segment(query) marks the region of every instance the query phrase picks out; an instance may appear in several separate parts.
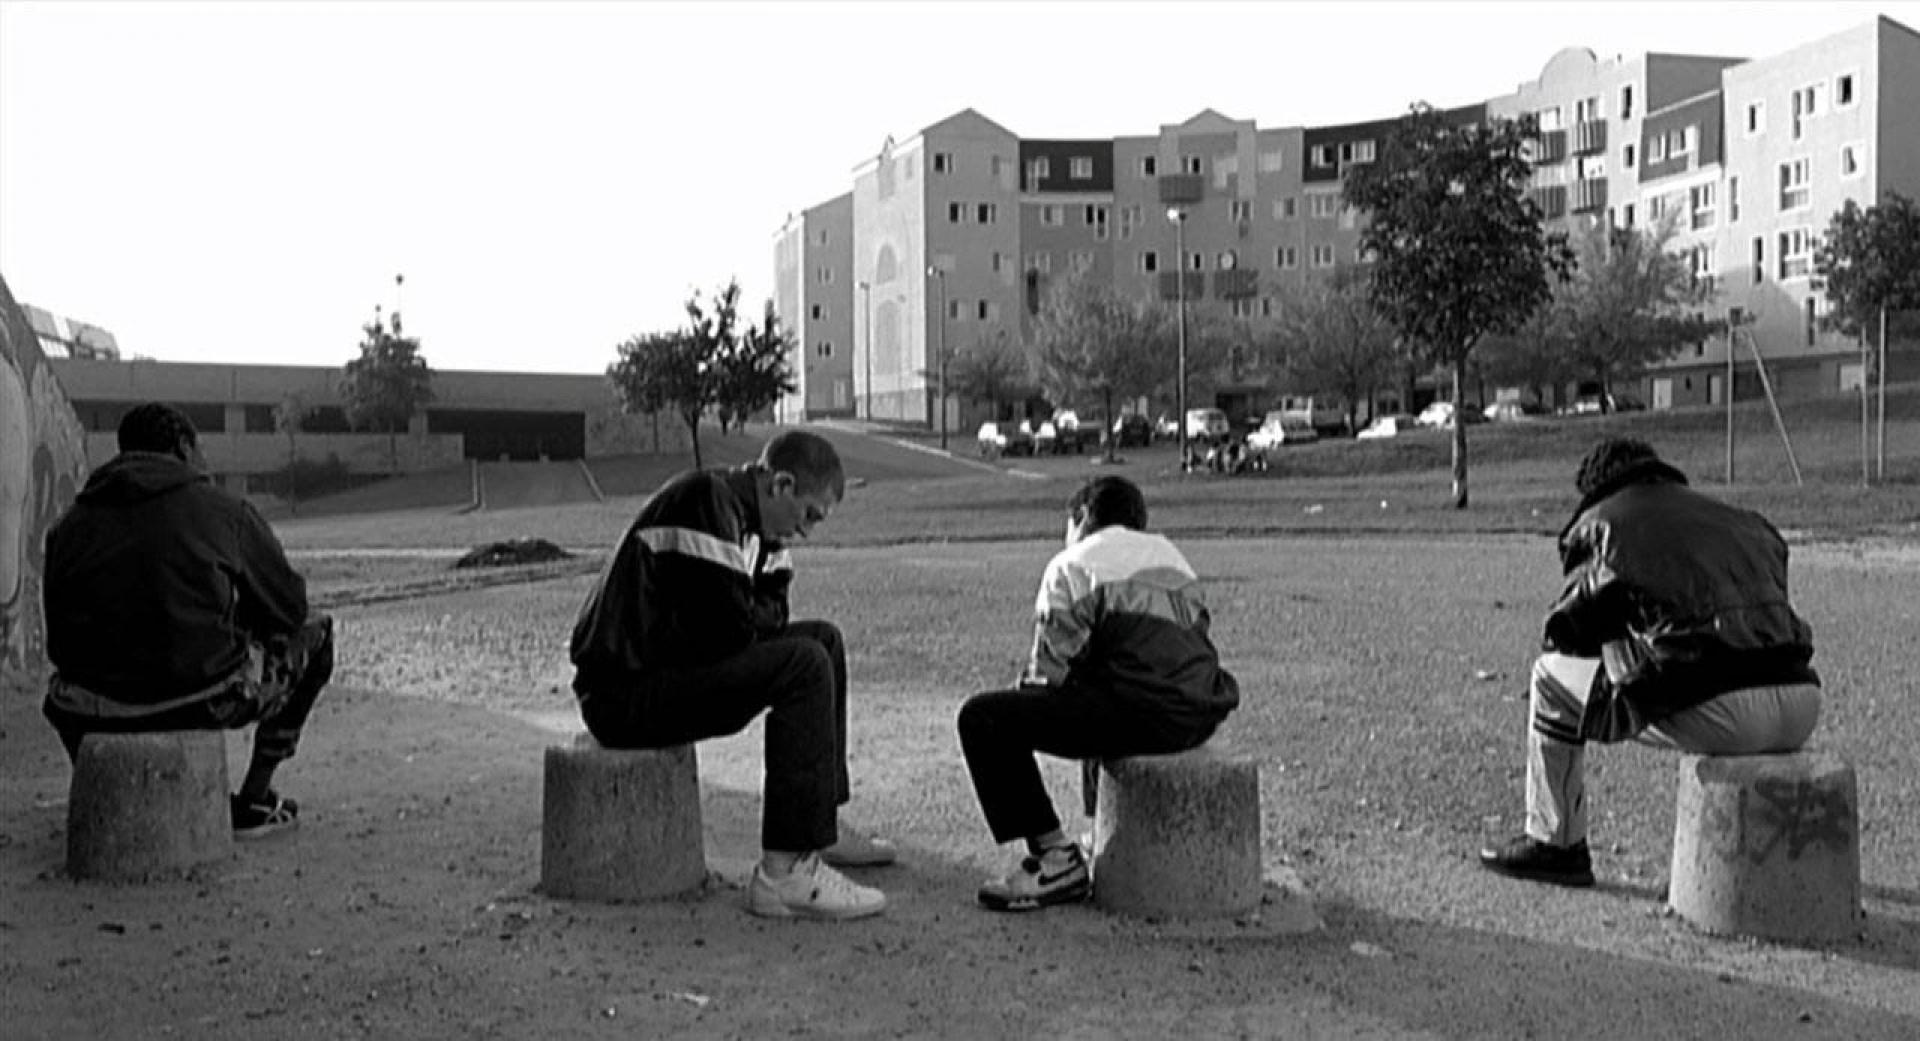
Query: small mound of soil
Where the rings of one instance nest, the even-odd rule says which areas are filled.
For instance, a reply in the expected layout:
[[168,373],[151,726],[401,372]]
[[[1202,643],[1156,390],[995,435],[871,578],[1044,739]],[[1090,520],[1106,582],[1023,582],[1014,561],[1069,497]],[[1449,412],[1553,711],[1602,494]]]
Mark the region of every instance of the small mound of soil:
[[496,542],[475,548],[453,564],[456,569],[486,567],[500,567],[542,563],[569,559],[574,555],[544,539],[528,538]]

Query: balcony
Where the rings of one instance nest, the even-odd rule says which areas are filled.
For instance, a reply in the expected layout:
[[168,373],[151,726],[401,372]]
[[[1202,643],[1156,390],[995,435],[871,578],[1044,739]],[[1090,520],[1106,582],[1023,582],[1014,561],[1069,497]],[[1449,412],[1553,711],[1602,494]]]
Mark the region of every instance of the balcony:
[[1605,208],[1608,198],[1606,178],[1586,178],[1573,183],[1571,197],[1571,211],[1576,214],[1596,212]]
[[1563,161],[1567,155],[1567,136],[1565,130],[1543,131],[1534,148],[1536,164],[1551,164]]
[[1607,124],[1602,120],[1590,120],[1577,123],[1573,129],[1573,149],[1575,154],[1583,156],[1604,153],[1608,143]]
[[1202,199],[1204,194],[1204,177],[1198,174],[1169,174],[1158,177],[1159,203],[1166,204],[1199,203]]
[[1531,189],[1529,195],[1532,201],[1540,208],[1544,219],[1555,219],[1565,216],[1567,209],[1567,188],[1563,185],[1550,185]]
[[[1173,301],[1181,298],[1182,294],[1179,279],[1183,276],[1174,272],[1162,272],[1159,276],[1159,296],[1161,300]],[[1191,301],[1203,299],[1205,291],[1205,276],[1203,272],[1185,272],[1184,298]]]
[[1214,295],[1220,299],[1239,299],[1255,296],[1258,292],[1258,278],[1256,270],[1237,268],[1218,272],[1214,275]]

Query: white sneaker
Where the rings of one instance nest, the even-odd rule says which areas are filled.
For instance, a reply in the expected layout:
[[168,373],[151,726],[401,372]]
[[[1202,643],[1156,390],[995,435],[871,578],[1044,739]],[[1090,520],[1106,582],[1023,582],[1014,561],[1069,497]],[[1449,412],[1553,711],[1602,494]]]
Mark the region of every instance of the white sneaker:
[[839,829],[840,837],[836,843],[819,851],[820,856],[828,865],[838,868],[858,868],[887,866],[897,862],[897,850],[893,843],[885,838],[870,835],[842,825]]
[[766,917],[796,917],[826,919],[849,919],[877,915],[886,909],[886,897],[880,890],[856,884],[822,861],[817,853],[810,853],[797,860],[790,874],[781,879],[769,876],[762,865],[756,865],[748,892],[748,909],[753,914]]
[[1016,868],[1003,877],[986,882],[977,892],[978,901],[988,909],[998,911],[1028,911],[1063,903],[1077,902],[1089,898],[1092,889],[1089,865],[1081,848],[1077,843],[1048,849],[1042,855],[1024,855]]

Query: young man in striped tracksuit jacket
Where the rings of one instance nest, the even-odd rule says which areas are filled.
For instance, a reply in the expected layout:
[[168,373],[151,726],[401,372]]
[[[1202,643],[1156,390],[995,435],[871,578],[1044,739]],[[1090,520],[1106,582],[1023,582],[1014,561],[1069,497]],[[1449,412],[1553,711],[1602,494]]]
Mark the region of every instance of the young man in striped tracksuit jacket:
[[1236,679],[1222,667],[1208,634],[1209,616],[1196,574],[1167,538],[1146,532],[1145,497],[1124,477],[1102,476],[1087,483],[1068,501],[1067,546],[1045,568],[1036,603],[1037,618],[1031,658],[1016,690],[978,694],[964,704],[957,719],[963,753],[995,842],[1024,840],[1026,848],[1014,871],[981,887],[977,898],[991,910],[1021,911],[1082,899],[1092,891],[1085,851],[1065,836],[1043,784],[1034,753],[1079,760],[1180,752],[1203,744],[1240,701]]
[[851,882],[832,866],[875,866],[893,861],[892,847],[878,840],[839,832],[836,810],[850,797],[846,763],[846,657],[841,632],[827,621],[789,622],[787,589],[793,573],[784,541],[805,536],[842,500],[845,484],[841,463],[831,443],[814,434],[792,430],[771,438],[757,462],[737,469],[689,471],[665,483],[642,507],[583,606],[571,636],[574,685],[587,729],[608,748],[661,748],[737,733],[766,711],[762,860],[749,886],[749,911],[768,917],[854,918],[881,913],[887,903],[881,891]]

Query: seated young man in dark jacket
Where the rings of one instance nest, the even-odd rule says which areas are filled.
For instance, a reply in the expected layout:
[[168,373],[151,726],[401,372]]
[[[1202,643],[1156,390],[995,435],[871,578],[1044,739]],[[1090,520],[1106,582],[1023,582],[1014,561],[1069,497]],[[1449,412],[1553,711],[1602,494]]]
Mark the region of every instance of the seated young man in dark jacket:
[[644,505],[581,609],[570,641],[575,690],[587,730],[606,748],[662,748],[737,733],[766,711],[762,855],[748,890],[749,911],[768,917],[854,918],[881,913],[887,902],[879,890],[855,884],[833,868],[890,864],[892,847],[870,837],[840,834],[836,810],[850,798],[846,756],[847,669],[844,642],[837,627],[822,621],[789,622],[787,592],[793,571],[783,540],[806,536],[844,497],[844,475],[832,443],[812,433],[792,431],[771,438],[757,463],[727,471],[689,471],[669,480]]
[[1588,453],[1575,480],[1581,503],[1558,541],[1565,583],[1544,624],[1545,653],[1532,666],[1524,834],[1481,852],[1482,865],[1500,874],[1568,886],[1593,885],[1583,778],[1584,743],[1628,741],[1704,754],[1741,755],[1792,751],[1802,746],[1815,728],[1820,710],[1819,679],[1809,664],[1813,653],[1811,627],[1789,606],[1787,545],[1772,525],[1758,514],[1692,491],[1683,474],[1637,439],[1605,439]]
[[1080,760],[1180,752],[1203,744],[1239,702],[1237,682],[1222,666],[1208,635],[1210,619],[1196,574],[1178,549],[1162,535],[1146,533],[1147,507],[1140,489],[1122,477],[1104,475],[1085,484],[1069,499],[1065,549],[1049,562],[1039,587],[1033,648],[1017,690],[977,694],[962,705],[957,722],[963,752],[992,835],[999,844],[1024,839],[1025,852],[1014,871],[981,887],[977,899],[990,910],[1021,911],[1082,899],[1092,891],[1086,852],[1066,837],[1046,792],[1035,753]]
[[257,722],[251,765],[231,803],[235,837],[259,837],[297,824],[298,807],[270,786],[278,765],[294,755],[307,717],[333,669],[332,619],[310,614],[303,579],[291,568],[270,526],[250,504],[217,488],[205,472],[195,429],[187,416],[164,404],[148,403],[130,410],[117,429],[120,454],[93,472],[74,504],[47,534],[44,593],[49,656],[55,670],[43,710],[74,758],[86,733],[236,728]]

